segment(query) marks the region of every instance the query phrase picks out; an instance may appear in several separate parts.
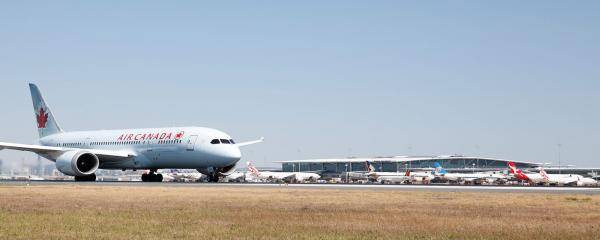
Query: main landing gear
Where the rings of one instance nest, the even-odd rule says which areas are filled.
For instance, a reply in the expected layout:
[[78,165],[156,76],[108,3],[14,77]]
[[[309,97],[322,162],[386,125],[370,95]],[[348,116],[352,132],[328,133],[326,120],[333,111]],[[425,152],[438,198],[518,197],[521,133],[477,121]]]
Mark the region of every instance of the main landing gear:
[[206,176],[209,178],[207,179],[209,183],[210,182],[215,183],[219,181],[219,173],[215,172]]
[[74,177],[75,181],[92,181],[90,182],[96,181],[96,175],[94,174],[89,174],[91,175],[80,176],[76,176]]
[[146,173],[142,174],[141,178],[143,182],[162,182],[163,178],[162,174],[157,174],[155,169],[153,169]]

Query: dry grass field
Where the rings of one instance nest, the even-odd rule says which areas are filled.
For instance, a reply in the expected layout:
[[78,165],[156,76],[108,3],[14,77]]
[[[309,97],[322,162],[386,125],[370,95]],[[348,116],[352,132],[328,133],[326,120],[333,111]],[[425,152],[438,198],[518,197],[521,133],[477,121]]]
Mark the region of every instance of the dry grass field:
[[529,239],[600,239],[600,196],[573,195],[565,194],[460,192],[456,193],[403,191],[349,190],[231,187],[169,187],[71,185],[53,186],[0,186],[0,239]]

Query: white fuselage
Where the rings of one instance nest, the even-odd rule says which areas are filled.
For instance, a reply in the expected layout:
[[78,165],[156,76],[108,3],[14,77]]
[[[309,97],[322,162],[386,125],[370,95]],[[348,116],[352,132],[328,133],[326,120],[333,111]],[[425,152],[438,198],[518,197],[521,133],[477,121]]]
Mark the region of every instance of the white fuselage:
[[593,179],[589,178],[586,178],[580,175],[574,174],[544,174],[546,179],[547,183],[551,184],[566,185],[570,185],[585,186],[594,185],[598,182]]
[[441,174],[440,176],[443,180],[452,181],[467,181],[484,180],[488,181],[491,180],[506,179],[506,176],[502,175],[503,174],[489,173],[444,173],[446,174]]
[[258,180],[272,180],[270,179],[289,181],[294,180],[300,182],[308,181],[310,180],[314,181],[320,179],[320,175],[315,173],[297,172],[279,172],[263,171],[259,171],[261,172],[248,174],[249,177]]
[[[231,166],[240,160],[241,154],[237,144],[228,143],[232,138],[223,132],[214,129],[198,127],[176,127],[172,128],[158,128],[88,131],[58,133],[39,139],[39,145],[67,148],[78,150],[93,149],[124,152],[131,156],[124,159],[98,156],[101,158],[99,169],[153,169],[174,168],[185,169],[218,168]],[[53,161],[60,157],[51,153],[41,155]]]
[[522,173],[522,175],[526,176],[530,182],[537,183],[541,183],[545,182],[545,180],[543,176],[541,174],[537,173]]

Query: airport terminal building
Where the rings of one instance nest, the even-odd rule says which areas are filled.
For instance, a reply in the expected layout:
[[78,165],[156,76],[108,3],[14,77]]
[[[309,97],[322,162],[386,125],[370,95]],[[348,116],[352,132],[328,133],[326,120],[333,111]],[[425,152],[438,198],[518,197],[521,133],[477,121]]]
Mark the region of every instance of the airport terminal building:
[[356,171],[367,171],[365,162],[370,161],[377,171],[390,172],[403,172],[407,170],[430,170],[434,168],[434,163],[438,162],[446,169],[456,172],[487,171],[498,171],[507,170],[508,162],[513,161],[520,169],[533,169],[542,166],[542,163],[536,163],[502,159],[478,157],[471,157],[454,155],[452,156],[406,156],[384,157],[362,158],[321,159],[293,160],[276,162],[282,164],[282,171],[289,172],[309,172],[334,173],[340,173]]

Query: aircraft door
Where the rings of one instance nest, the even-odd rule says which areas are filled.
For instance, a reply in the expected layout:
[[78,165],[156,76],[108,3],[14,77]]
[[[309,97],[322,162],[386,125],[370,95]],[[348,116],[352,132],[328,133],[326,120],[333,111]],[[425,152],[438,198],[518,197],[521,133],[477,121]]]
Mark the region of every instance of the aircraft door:
[[193,151],[194,149],[194,147],[198,137],[197,135],[191,135],[188,139],[187,146],[186,150],[189,151]]

